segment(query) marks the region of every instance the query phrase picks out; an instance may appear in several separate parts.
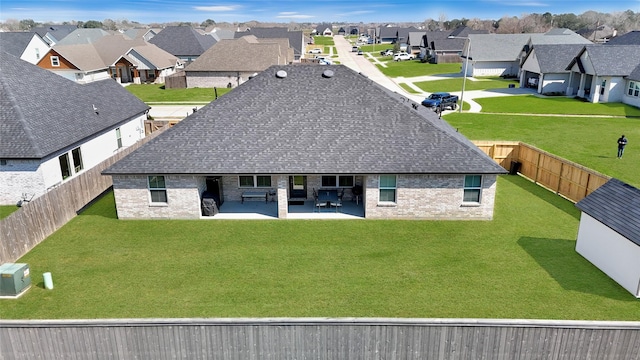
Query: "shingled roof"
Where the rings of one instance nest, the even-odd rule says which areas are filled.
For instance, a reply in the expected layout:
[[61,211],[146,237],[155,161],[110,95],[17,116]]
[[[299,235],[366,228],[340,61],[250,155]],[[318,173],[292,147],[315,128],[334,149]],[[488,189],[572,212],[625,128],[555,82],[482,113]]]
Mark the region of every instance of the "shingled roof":
[[221,40],[205,52],[192,63],[186,67],[185,71],[188,73],[194,71],[233,71],[256,72],[262,71],[273,65],[284,65],[289,62],[287,58],[288,50],[288,39],[284,38],[271,40],[259,39],[252,35],[248,35],[239,39],[227,40]]
[[617,36],[610,39],[605,45],[640,45],[640,30],[633,30],[623,35]]
[[587,45],[574,59],[566,69],[570,69],[577,63],[584,52],[588,52],[588,56],[587,61],[589,61],[597,76],[628,76],[637,68],[640,63],[640,45]]
[[34,37],[39,35],[35,33],[25,32],[0,32],[0,51],[4,51],[13,55],[17,57],[21,57],[24,52],[31,41]]
[[273,39],[280,38],[289,38],[289,46],[294,49],[294,54],[299,57],[303,53],[304,39],[304,35],[302,31],[290,31],[284,27],[267,27],[263,28],[259,27],[255,27],[243,32],[238,32],[234,33],[234,38],[240,38],[247,35],[253,35],[260,39],[265,38]]
[[149,42],[176,56],[187,56],[198,57],[217,42],[212,36],[199,33],[194,29],[188,26],[168,26],[161,31],[149,40]]
[[393,93],[367,78],[342,65],[328,66],[294,64],[283,66],[273,66],[193,114],[108,169],[104,174],[244,174],[250,173],[281,174],[301,173],[306,174],[369,174],[373,173],[490,174],[506,173],[502,168],[433,112],[397,94]]
[[640,190],[615,178],[610,180],[580,201],[576,205],[580,210],[631,241],[640,246]]
[[536,45],[533,49],[527,56],[524,61],[526,61],[528,57],[534,53],[540,67],[540,72],[544,74],[553,73],[565,73],[569,71],[566,68],[567,66],[584,47],[584,45],[576,44],[557,44],[555,45]]
[[[145,112],[149,107],[139,100],[120,85],[111,79],[81,85],[4,52],[0,51],[0,136],[0,158],[24,158],[40,159],[95,135],[113,128]],[[98,115],[93,109],[94,105],[98,110]]]

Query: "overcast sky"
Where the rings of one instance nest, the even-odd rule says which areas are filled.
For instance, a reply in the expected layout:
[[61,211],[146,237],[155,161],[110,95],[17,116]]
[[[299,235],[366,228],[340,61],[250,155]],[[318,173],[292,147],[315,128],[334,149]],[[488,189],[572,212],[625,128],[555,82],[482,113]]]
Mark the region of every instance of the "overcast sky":
[[430,18],[437,20],[443,13],[447,19],[475,18],[496,20],[504,16],[520,16],[524,14],[548,12],[552,14],[574,13],[578,15],[590,10],[607,13],[611,13],[630,10],[640,14],[640,0],[458,0],[442,0],[438,1],[420,0],[281,0],[277,1],[241,0],[222,2],[211,1],[147,0],[130,1],[126,0],[0,0],[0,20],[15,19],[32,19],[38,22],[58,22],[74,20],[86,21],[95,20],[101,21],[107,18],[116,20],[125,19],[142,23],[182,21],[199,23],[207,19],[212,19],[217,22],[244,22],[252,20],[263,22],[386,22],[420,22]]

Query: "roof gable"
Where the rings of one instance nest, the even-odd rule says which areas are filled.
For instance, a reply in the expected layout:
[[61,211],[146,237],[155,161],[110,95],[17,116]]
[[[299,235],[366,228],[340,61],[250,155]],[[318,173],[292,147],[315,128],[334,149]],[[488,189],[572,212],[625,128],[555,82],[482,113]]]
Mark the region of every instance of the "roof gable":
[[234,71],[257,72],[262,71],[273,65],[283,65],[287,63],[287,48],[281,46],[285,41],[288,45],[288,39],[276,40],[257,39],[255,36],[249,35],[239,39],[227,40],[221,40],[205,52],[192,63],[186,67],[185,71],[188,73],[192,71]]
[[303,42],[304,36],[302,31],[290,31],[286,28],[280,27],[260,28],[258,27],[249,29],[247,31],[234,33],[234,38],[240,38],[247,35],[253,35],[259,38],[268,38],[272,39],[277,38],[289,38],[289,46],[293,48],[295,55],[300,56],[303,51]]
[[[498,174],[506,171],[431,111],[416,104],[342,65],[328,66],[295,64],[284,66],[273,66],[193,114],[108,169],[105,174],[230,174],[253,173],[278,174],[301,173],[369,174],[374,173],[457,173]],[[322,100],[318,101],[318,94],[322,94]]]
[[640,63],[640,45],[611,45],[607,46],[601,45],[586,45],[583,49],[569,65],[566,69],[570,69],[575,64],[585,60],[590,62],[597,76],[618,76],[622,77],[629,76]]
[[597,220],[614,231],[640,246],[640,190],[617,179],[611,179],[579,202],[575,204],[580,210]]
[[14,56],[21,57],[24,52],[31,41],[34,37],[39,36],[38,34],[26,32],[0,32],[0,51],[4,51],[9,53]]
[[538,61],[541,73],[545,74],[552,73],[564,73],[569,71],[565,69],[568,65],[584,47],[584,45],[574,44],[566,44],[562,45],[536,45],[523,61],[526,61],[534,53]]
[[169,26],[150,39],[149,42],[176,56],[199,56],[216,43],[216,40],[212,36],[201,34],[189,26]]
[[[0,158],[42,158],[86,139],[143,113],[148,107],[120,85],[110,79],[83,85],[78,84],[37,66],[21,60],[5,52],[0,51],[0,121]],[[98,109],[98,114],[94,113],[93,106]]]

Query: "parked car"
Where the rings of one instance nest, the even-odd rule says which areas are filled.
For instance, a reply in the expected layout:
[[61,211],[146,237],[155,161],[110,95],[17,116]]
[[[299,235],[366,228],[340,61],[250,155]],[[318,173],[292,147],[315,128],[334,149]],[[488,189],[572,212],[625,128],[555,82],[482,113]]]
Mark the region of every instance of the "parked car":
[[321,65],[333,65],[332,61],[328,59],[325,58],[319,61],[320,66]]
[[362,50],[358,50],[357,55],[363,55],[364,54]]
[[458,96],[450,94],[446,92],[437,92],[430,95],[422,101],[422,105],[432,109],[435,111],[440,111],[449,108],[453,110],[457,109]]
[[415,58],[413,54],[411,54],[404,52],[399,52],[401,53],[397,53],[393,56],[393,60],[396,61],[410,60]]
[[353,46],[352,48],[352,52],[357,52],[359,50],[358,46]]
[[391,49],[388,49],[384,50],[380,52],[381,56],[392,56],[393,54],[393,50]]
[[312,54],[321,54],[322,52],[323,51],[319,48],[316,48],[309,50],[309,53]]

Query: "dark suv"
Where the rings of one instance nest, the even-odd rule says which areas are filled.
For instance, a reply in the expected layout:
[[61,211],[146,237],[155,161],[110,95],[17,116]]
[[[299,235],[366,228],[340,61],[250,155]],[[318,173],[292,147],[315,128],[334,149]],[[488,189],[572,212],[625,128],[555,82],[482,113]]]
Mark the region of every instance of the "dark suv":
[[424,100],[422,101],[422,105],[431,108],[436,111],[443,110],[447,108],[454,110],[457,108],[458,96],[450,94],[446,92],[437,92],[432,94]]

